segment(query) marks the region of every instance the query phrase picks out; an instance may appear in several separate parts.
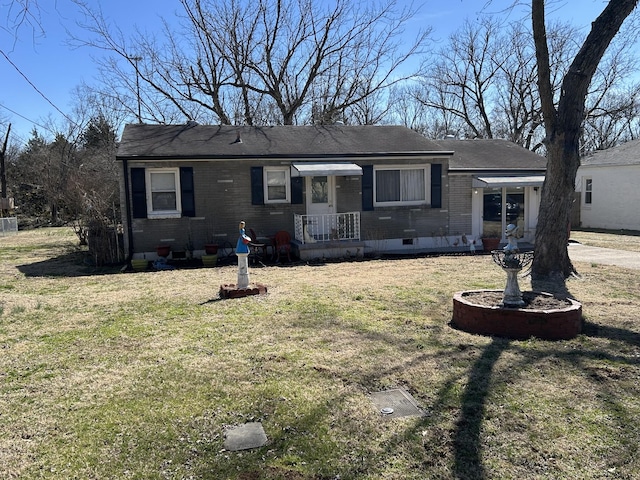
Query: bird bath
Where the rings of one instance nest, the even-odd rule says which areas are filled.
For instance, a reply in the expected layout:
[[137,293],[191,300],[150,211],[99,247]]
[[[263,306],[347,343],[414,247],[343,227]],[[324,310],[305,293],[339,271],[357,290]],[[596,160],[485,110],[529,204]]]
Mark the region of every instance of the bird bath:
[[515,241],[516,226],[508,225],[506,234],[509,242],[503,250],[493,250],[491,254],[494,262],[507,273],[507,282],[504,291],[494,290],[481,290],[457,292],[453,299],[453,313],[451,323],[452,327],[471,333],[498,336],[517,339],[524,339],[532,337],[551,340],[570,339],[578,335],[582,328],[582,305],[571,298],[559,299],[548,293],[531,291],[521,292],[518,283],[518,273],[533,261],[533,252],[520,252]]

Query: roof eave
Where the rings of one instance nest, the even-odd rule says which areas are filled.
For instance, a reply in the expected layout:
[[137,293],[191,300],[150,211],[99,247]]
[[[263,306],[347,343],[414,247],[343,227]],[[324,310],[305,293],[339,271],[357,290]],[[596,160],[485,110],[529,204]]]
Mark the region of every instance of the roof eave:
[[128,154],[116,155],[116,160],[121,161],[125,159],[130,160],[155,161],[160,160],[166,161],[209,160],[226,160],[249,159],[318,159],[341,158],[375,158],[394,157],[449,156],[453,155],[453,151],[410,151],[406,152],[378,152],[356,153],[314,154],[247,154],[217,155],[134,155]]

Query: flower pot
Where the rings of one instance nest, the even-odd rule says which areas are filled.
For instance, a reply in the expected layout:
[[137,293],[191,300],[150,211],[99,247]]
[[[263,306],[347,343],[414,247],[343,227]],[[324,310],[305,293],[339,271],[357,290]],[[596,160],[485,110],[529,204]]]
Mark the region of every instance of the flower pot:
[[485,237],[487,238],[482,238],[483,248],[485,252],[490,252],[499,248],[500,242],[501,239],[497,237]]
[[216,255],[218,252],[219,245],[217,244],[205,244],[205,251],[207,255]]
[[132,269],[135,271],[143,271],[147,269],[148,267],[148,260],[144,259],[132,259],[131,261]]
[[215,267],[217,264],[217,255],[203,255],[201,258],[204,266],[207,267]]
[[161,257],[165,257],[165,258],[169,256],[171,249],[172,248],[168,245],[160,245],[156,247],[157,256]]

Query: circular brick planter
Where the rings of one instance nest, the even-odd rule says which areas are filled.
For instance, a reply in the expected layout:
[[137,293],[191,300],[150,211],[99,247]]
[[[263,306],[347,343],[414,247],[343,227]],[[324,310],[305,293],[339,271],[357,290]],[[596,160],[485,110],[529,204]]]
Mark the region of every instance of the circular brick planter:
[[[456,292],[453,299],[453,315],[451,323],[453,327],[471,333],[504,337],[516,339],[524,339],[532,337],[550,340],[571,339],[578,335],[582,328],[582,305],[578,302],[571,299],[566,300],[566,307],[550,309],[518,308],[508,308],[497,306],[489,306],[472,303],[473,294],[481,291]],[[537,295],[553,297],[549,294],[533,292]]]

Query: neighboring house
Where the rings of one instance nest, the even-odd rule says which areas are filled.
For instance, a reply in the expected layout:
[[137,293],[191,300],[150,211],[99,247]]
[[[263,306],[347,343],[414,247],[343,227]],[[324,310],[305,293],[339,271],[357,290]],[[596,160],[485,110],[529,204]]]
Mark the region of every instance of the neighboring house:
[[640,179],[640,140],[634,140],[609,149],[597,151],[581,159],[581,163],[576,176],[576,190],[579,194],[579,226],[586,228],[640,230],[640,211],[638,207],[640,200],[640,191],[637,186]]
[[[177,126],[147,125],[126,125],[116,156],[121,165],[121,193],[126,250],[131,258],[154,258],[157,244],[170,244],[175,252],[193,244],[195,256],[202,255],[205,243],[235,245],[241,219],[263,241],[282,229],[291,233],[294,252],[302,259],[360,256],[369,253],[411,253],[433,251],[469,251],[472,241],[481,237],[484,229],[497,227],[501,234],[510,219],[522,224],[525,235],[530,235],[536,224],[538,202],[537,191],[544,174],[545,159],[507,141],[432,141],[403,126],[203,126],[191,123]],[[483,223],[483,207],[492,218]]]

